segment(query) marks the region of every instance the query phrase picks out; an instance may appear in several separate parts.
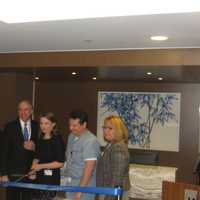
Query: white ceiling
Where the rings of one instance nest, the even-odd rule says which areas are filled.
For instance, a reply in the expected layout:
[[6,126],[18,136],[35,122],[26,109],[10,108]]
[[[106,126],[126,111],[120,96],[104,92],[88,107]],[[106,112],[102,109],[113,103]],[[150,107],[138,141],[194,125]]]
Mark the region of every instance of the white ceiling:
[[[151,15],[137,16],[115,17],[91,19],[69,20],[43,22],[39,22],[12,24],[7,24],[0,22],[0,53],[25,52],[35,52],[58,51],[68,51],[105,50],[128,49],[139,49],[162,48],[200,48],[200,12],[196,13],[172,14],[165,14]],[[153,42],[148,38],[153,35],[168,35],[169,40],[162,42]]]

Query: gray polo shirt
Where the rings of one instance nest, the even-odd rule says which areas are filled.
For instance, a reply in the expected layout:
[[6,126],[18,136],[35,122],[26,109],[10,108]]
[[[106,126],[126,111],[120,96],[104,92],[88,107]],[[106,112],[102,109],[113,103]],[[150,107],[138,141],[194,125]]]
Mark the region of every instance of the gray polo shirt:
[[[98,157],[100,152],[100,146],[98,141],[95,135],[93,134],[88,130],[87,130],[79,137],[77,137],[73,134],[72,133],[69,135],[67,148],[66,153],[66,161],[65,176],[69,177],[72,181],[72,185],[78,185],[83,172],[84,165],[84,161],[89,160],[97,160]],[[92,176],[91,183],[88,185],[94,185],[96,182],[96,169],[95,169]]]

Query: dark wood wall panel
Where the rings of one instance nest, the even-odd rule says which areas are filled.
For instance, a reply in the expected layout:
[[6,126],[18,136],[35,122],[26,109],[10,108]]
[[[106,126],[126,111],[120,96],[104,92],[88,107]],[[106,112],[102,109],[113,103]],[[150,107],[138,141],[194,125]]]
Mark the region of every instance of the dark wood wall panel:
[[199,58],[200,54],[200,49],[152,49],[148,50],[126,50],[122,51],[118,50],[114,51],[99,51],[69,52],[52,52],[30,53],[20,53],[0,54],[0,67],[24,67],[28,68],[37,67],[69,67],[76,66],[80,67],[109,66],[155,66],[174,66],[191,65],[195,65],[200,66],[200,60]]
[[11,74],[3,73],[4,74],[0,74],[0,101],[1,99],[0,108],[0,113],[1,111],[0,118],[0,127],[2,128],[3,126],[6,122],[14,117],[15,117],[16,109],[16,76],[15,74]]
[[20,100],[25,99],[32,100],[32,78],[30,75],[11,73],[0,73],[0,98],[1,102],[0,107],[1,112],[0,117],[0,127],[3,128],[4,124],[11,120],[16,118],[17,114],[17,105]]
[[[170,200],[174,199],[177,200],[181,200],[186,199],[185,196],[185,190],[188,190],[197,191],[198,195],[197,199],[198,198],[199,200],[199,197],[200,187],[195,185],[182,183],[176,183],[164,181],[162,185],[162,200]],[[195,200],[191,198],[189,198],[192,200]]]

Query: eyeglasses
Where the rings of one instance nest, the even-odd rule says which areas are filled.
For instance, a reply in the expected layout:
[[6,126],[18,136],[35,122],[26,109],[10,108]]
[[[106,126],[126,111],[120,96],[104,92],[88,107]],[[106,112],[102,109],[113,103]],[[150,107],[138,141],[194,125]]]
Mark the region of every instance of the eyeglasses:
[[107,130],[112,130],[114,128],[107,126],[102,126],[103,131],[104,130],[109,129]]

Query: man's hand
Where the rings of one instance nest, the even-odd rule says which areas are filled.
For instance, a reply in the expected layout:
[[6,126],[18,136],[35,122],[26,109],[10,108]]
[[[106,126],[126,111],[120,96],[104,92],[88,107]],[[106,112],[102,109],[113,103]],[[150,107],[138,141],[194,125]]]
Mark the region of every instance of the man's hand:
[[8,182],[9,180],[8,176],[6,175],[5,175],[1,177],[1,181],[4,182]]
[[33,141],[31,140],[27,141],[24,142],[24,147],[26,150],[35,151],[35,145]]

